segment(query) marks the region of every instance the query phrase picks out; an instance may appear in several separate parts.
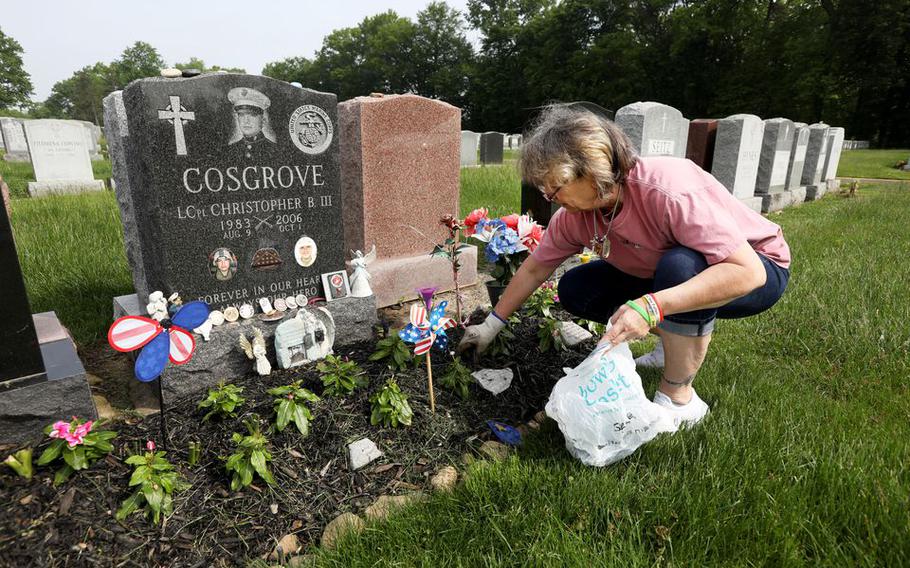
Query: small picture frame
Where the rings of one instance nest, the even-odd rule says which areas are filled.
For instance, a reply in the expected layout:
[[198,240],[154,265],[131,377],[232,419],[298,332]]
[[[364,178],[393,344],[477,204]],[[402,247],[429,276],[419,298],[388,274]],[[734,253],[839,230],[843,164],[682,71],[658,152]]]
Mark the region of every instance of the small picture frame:
[[337,272],[324,273],[321,277],[326,299],[327,302],[350,296],[350,286],[348,276],[346,271],[342,270]]

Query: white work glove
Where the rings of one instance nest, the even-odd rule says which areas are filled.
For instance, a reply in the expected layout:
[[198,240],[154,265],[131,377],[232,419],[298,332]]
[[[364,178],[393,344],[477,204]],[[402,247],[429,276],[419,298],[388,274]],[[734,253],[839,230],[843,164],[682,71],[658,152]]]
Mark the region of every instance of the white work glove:
[[482,324],[470,326],[466,328],[465,333],[456,350],[460,354],[473,346],[478,354],[483,353],[489,346],[495,337],[505,326],[504,322],[491,312]]

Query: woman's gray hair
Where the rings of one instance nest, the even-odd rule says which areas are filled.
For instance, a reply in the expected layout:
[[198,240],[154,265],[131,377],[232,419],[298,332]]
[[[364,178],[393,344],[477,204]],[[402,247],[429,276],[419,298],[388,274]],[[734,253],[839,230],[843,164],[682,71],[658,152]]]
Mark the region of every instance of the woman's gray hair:
[[524,137],[521,149],[520,170],[523,181],[549,193],[576,179],[591,175],[600,197],[607,198],[613,186],[622,184],[626,176],[637,161],[637,156],[628,137],[615,123],[588,110],[563,104],[554,104],[545,108],[535,121],[529,134]]

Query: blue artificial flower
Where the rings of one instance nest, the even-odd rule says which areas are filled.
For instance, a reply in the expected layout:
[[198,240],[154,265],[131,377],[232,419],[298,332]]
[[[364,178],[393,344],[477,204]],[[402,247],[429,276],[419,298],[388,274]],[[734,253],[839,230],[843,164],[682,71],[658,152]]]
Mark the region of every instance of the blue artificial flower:
[[520,244],[520,240],[517,232],[510,228],[504,226],[503,229],[498,231],[490,240],[485,248],[486,259],[490,262],[495,262],[499,261],[501,254],[510,255],[517,252]]
[[475,232],[480,233],[486,231],[497,231],[508,228],[507,226],[502,220],[497,218],[498,219],[483,219],[479,220],[475,227]]

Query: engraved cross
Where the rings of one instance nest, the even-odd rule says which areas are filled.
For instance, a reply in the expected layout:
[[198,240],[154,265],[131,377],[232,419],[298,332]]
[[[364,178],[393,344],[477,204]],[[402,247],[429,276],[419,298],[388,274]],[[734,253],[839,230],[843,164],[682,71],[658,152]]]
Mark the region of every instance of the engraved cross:
[[158,118],[162,120],[171,120],[173,124],[174,128],[176,151],[177,155],[187,155],[187,150],[185,137],[183,128],[184,123],[195,119],[195,113],[187,111],[180,105],[180,96],[169,96],[170,106],[164,110],[158,110]]
[[665,133],[666,131],[667,114],[665,110],[662,116],[662,133]]

